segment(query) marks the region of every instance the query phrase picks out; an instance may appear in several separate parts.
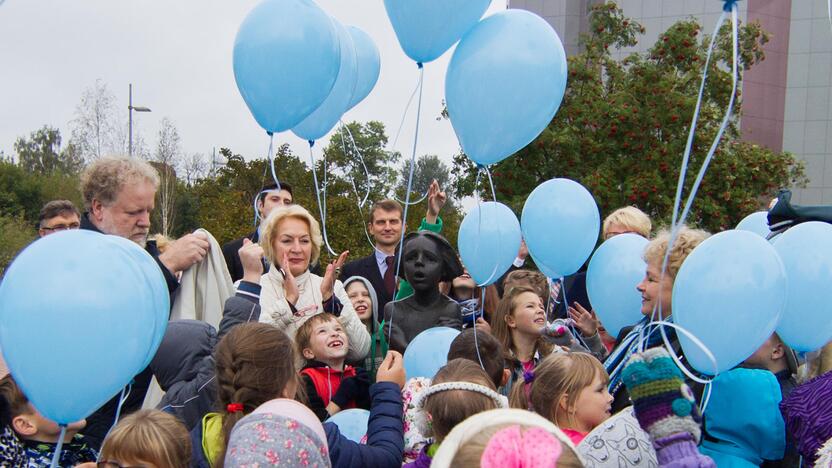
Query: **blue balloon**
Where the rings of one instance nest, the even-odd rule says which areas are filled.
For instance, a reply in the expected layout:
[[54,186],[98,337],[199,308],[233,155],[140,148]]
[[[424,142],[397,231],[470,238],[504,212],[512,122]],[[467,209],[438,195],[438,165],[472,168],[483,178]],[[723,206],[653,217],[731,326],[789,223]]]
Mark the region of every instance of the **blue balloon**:
[[455,329],[447,327],[435,327],[426,330],[417,335],[408,345],[403,356],[403,362],[407,378],[421,377],[432,378],[440,368],[447,363],[447,356],[451,343],[460,332]]
[[596,315],[611,336],[617,336],[622,328],[634,324],[642,318],[641,309],[642,296],[635,288],[645,275],[646,264],[643,258],[644,250],[648,242],[645,238],[637,234],[627,233],[614,236],[603,243],[592,256],[588,266],[586,278],[586,289]]
[[783,264],[773,246],[756,234],[747,231],[729,230],[717,234],[705,240],[688,255],[676,276],[672,296],[672,313],[674,322],[694,335],[709,349],[716,359],[717,369],[702,349],[681,332],[679,339],[686,358],[694,368],[703,373],[711,375],[731,369],[752,355],[775,330],[786,303],[787,282]]
[[768,212],[764,211],[756,212],[749,215],[742,219],[735,229],[753,232],[765,238],[771,233],[768,224]]
[[557,34],[547,22],[535,14],[522,10],[510,10],[487,17],[463,37],[456,49],[448,66],[445,83],[447,108],[454,130],[465,153],[471,160],[482,165],[497,163],[524,147],[533,140],[548,126],[560,105],[565,91],[567,72],[566,54]]
[[357,75],[356,64],[356,55],[351,36],[347,29],[337,21],[333,20],[339,33],[340,45],[340,67],[336,82],[325,101],[299,124],[291,129],[294,134],[308,141],[315,141],[326,135],[335,125],[349,106],[356,84]]
[[360,444],[367,433],[368,424],[370,413],[368,410],[354,408],[341,411],[332,416],[325,421],[335,424],[338,428],[341,434],[348,439]]
[[484,286],[495,282],[510,268],[517,255],[521,242],[521,236],[520,225],[515,214],[506,205],[496,202],[485,202],[472,209],[464,218],[459,228],[458,239],[458,249],[464,265],[468,272],[478,285]]
[[788,290],[785,310],[777,327],[777,333],[784,342],[797,351],[809,352],[818,349],[832,340],[832,303],[827,295],[829,286],[832,285],[832,224],[814,221],[800,224],[789,229],[779,236],[773,244],[783,263],[788,281]]
[[434,60],[440,56],[462,37],[467,31],[473,27],[486,11],[492,0],[384,0],[385,9],[402,48],[406,55],[418,63],[426,63]]
[[148,352],[143,368],[149,365],[163,339],[170,318],[170,295],[164,275],[156,261],[149,253],[130,240],[117,236],[104,236],[105,240],[121,250],[132,259],[134,265],[138,267],[146,281],[148,297],[152,302],[150,306],[154,312],[154,337]]
[[293,128],[323,103],[333,88],[340,68],[340,50],[338,34],[332,19],[311,0],[264,0],[251,11],[240,26],[236,36],[233,52],[233,70],[238,89],[258,124],[268,132],[275,133]]
[[600,215],[595,201],[589,191],[577,182],[568,179],[556,178],[543,183],[534,189],[525,202],[521,217],[522,233],[530,253],[538,267],[550,278],[559,278],[577,272],[592,252],[596,244],[600,228]]
[[380,71],[380,59],[379,52],[373,39],[366,33],[362,30],[354,26],[347,26],[347,29],[352,38],[356,56],[357,68],[357,77],[355,89],[349,104],[347,110],[351,109],[366,98],[376,85]]
[[[156,332],[156,304],[148,285],[143,265],[136,264],[133,257],[102,234],[85,230],[74,230],[55,234],[36,241],[20,253],[8,269],[0,288],[0,345],[11,373],[34,406],[46,417],[60,424],[66,424],[85,418],[120,391],[144,366]],[[40,348],[41,352],[32,352],[35,345]]]

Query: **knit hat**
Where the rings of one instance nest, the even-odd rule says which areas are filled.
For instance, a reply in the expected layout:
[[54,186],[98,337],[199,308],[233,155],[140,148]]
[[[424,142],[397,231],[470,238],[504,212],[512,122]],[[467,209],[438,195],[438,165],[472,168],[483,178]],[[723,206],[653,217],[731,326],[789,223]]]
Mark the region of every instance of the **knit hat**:
[[809,464],[814,460],[818,450],[828,439],[832,438],[832,383],[832,372],[828,372],[801,385],[791,392],[789,396],[780,403],[780,410],[785,421],[787,433],[791,434],[799,452]]
[[638,420],[634,417],[633,407],[628,407],[611,417],[592,430],[577,446],[577,451],[585,461],[585,468],[618,468],[622,467],[659,466],[656,453],[649,436],[640,426]]
[[287,466],[330,467],[331,465],[325,440],[321,440],[316,431],[294,419],[269,413],[253,413],[243,418],[235,424],[230,436],[224,462],[226,466],[249,468],[268,466]]
[[697,442],[701,434],[699,423],[701,419],[694,397],[689,387],[685,384],[680,370],[664,348],[652,348],[642,353],[633,355],[621,375],[634,403],[635,414],[642,427],[655,439],[663,438],[683,431],[691,434]]
[[307,406],[295,400],[286,398],[278,398],[265,402],[258,407],[250,414],[259,414],[263,413],[283,416],[292,419],[309,428],[322,440],[326,446],[327,440],[325,431],[318,418]]

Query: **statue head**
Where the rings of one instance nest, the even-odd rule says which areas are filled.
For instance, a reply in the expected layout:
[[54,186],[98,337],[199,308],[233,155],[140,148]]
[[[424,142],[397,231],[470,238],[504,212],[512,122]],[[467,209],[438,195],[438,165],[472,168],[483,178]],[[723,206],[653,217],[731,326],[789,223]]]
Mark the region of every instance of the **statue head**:
[[408,234],[405,238],[402,247],[402,268],[400,273],[411,285],[416,293],[438,287],[439,281],[450,281],[462,274],[463,269],[456,252],[446,239],[441,235],[428,231],[419,231]]

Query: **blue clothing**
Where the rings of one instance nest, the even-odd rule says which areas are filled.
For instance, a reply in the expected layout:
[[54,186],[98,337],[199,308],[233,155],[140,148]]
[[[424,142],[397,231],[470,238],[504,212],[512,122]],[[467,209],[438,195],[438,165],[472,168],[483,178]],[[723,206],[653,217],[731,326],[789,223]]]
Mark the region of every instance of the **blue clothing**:
[[344,437],[334,423],[323,423],[326,434],[332,467],[337,468],[362,467],[367,468],[399,468],[402,463],[404,446],[403,439],[402,407],[401,390],[397,385],[391,382],[379,382],[370,386],[370,392],[372,403],[368,425],[366,445],[359,444]]

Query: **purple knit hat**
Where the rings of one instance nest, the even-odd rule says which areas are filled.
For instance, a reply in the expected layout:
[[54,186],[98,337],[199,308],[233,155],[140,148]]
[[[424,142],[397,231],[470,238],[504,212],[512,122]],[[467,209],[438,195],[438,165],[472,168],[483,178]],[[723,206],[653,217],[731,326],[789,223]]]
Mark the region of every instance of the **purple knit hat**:
[[787,432],[794,440],[799,453],[803,456],[805,460],[813,464],[818,450],[824,443],[832,437],[832,372],[828,372],[797,387],[789,396],[780,403],[780,409],[786,425]]

